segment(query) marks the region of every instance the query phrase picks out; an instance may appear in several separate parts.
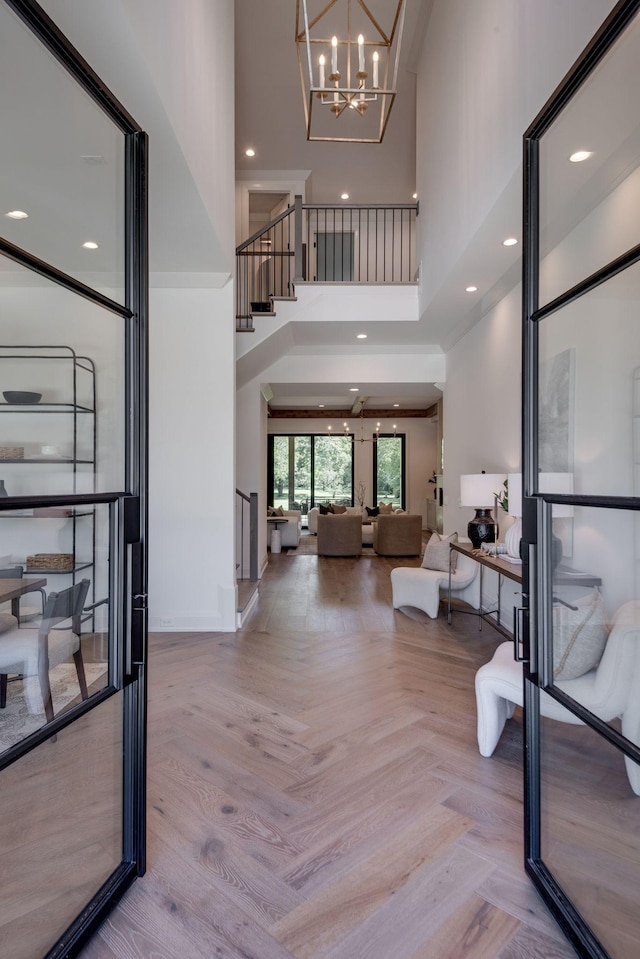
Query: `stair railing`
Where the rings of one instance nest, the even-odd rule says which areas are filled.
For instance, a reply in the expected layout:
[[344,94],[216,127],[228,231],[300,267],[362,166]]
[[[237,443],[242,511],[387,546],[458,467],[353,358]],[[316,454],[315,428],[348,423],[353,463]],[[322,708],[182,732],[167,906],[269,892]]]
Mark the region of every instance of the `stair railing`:
[[293,208],[289,206],[285,211],[250,237],[236,249],[237,286],[236,295],[236,315],[238,323],[242,326],[242,321],[250,321],[254,313],[273,313],[272,297],[293,297],[293,267],[294,251],[291,247],[292,234],[291,213]]
[[418,204],[303,204],[301,196],[296,196],[294,204],[239,246],[236,251],[237,269],[236,302],[237,330],[253,332],[253,316],[257,314],[273,315],[273,299],[295,297],[295,284],[302,281],[331,283],[404,284],[413,282],[416,274],[416,222],[419,209]]
[[250,582],[258,582],[258,492],[247,494],[236,488],[236,534],[237,540],[236,551],[238,571],[238,579],[242,580],[247,579],[245,563],[245,551],[249,556],[248,578]]

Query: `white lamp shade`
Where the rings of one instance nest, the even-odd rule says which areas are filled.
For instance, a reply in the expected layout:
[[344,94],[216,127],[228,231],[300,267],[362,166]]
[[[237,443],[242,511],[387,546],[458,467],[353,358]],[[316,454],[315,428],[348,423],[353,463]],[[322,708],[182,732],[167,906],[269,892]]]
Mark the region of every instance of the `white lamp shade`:
[[508,481],[508,513],[514,517],[522,517],[522,473],[509,473],[507,477]]
[[492,474],[483,473],[479,474],[465,474],[460,477],[461,506],[477,509],[482,508],[490,508],[494,506],[495,497],[500,494],[503,483],[506,478],[506,474]]

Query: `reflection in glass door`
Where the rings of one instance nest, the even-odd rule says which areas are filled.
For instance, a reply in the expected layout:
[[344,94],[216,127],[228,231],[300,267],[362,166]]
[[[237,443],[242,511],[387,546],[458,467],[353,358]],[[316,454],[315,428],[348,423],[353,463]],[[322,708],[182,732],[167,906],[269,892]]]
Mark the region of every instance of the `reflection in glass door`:
[[636,894],[640,880],[640,654],[639,531],[640,455],[638,372],[640,365],[640,234],[637,213],[640,190],[640,108],[627,92],[640,84],[640,2],[622,2],[525,136],[526,189],[524,427],[525,524],[524,531],[526,798],[526,869],[581,957],[631,959],[640,955],[640,918]]
[[[13,131],[0,145],[4,201],[17,216],[0,218],[0,382],[0,466],[0,841],[4,862],[0,884],[0,938],[3,954],[16,959],[75,956],[93,930],[144,867],[145,565],[143,551],[145,525],[146,229],[146,137],[34,3],[0,3],[0,52],[8,81],[0,91],[2,126]],[[82,159],[89,151],[104,160],[88,170]],[[90,255],[81,242],[98,237]]]

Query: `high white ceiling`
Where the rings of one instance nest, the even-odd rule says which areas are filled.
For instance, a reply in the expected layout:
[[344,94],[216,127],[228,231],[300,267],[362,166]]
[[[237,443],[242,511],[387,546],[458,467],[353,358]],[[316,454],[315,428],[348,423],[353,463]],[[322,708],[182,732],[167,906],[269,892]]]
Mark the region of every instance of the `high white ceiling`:
[[[309,142],[306,138],[303,102],[295,42],[295,0],[236,0],[236,166],[238,176],[246,180],[253,169],[261,173],[256,182],[286,171],[310,171],[306,199],[315,202],[340,202],[340,193],[347,192],[352,203],[387,202],[411,202],[415,189],[415,70],[433,0],[407,0],[403,38],[401,47],[398,92],[382,144]],[[347,391],[351,383],[340,388],[316,383],[300,384],[269,384],[275,393],[271,407],[312,407],[324,402],[327,408],[351,408],[355,396]],[[398,402],[406,409],[432,405],[442,393],[432,384],[370,384],[361,387],[369,407],[384,408]],[[356,332],[363,332],[361,324],[295,322],[291,334],[296,346],[321,349],[353,347]],[[424,345],[424,333],[416,323],[376,323],[362,352],[395,344]],[[309,8],[310,18],[326,3]],[[255,149],[255,158],[245,157],[247,147]]]
[[[245,177],[253,171],[312,170],[307,201],[334,203],[345,190],[353,203],[384,202],[410,202],[415,188],[415,64],[433,0],[407,0],[405,23],[398,82],[398,91],[383,144],[363,144],[312,142],[306,140],[303,102],[295,42],[295,0],[235,0],[236,24],[236,168]],[[245,156],[248,146],[256,150],[253,159]]]

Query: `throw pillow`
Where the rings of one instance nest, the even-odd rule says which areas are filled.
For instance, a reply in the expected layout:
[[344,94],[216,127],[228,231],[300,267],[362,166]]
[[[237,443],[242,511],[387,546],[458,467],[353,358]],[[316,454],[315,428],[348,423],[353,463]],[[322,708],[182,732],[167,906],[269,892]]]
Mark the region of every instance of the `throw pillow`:
[[275,511],[273,507],[268,507],[267,514],[268,517],[273,517]]
[[393,511],[393,507],[392,503],[387,504],[379,503],[378,505],[379,511],[379,515],[390,515]]
[[553,607],[553,648],[554,680],[561,680],[573,679],[583,675],[596,667],[600,661],[608,638],[608,628],[604,603],[601,594],[595,588],[590,595],[578,599],[572,603],[573,609],[560,605]]
[[273,515],[276,516],[284,516],[284,510],[282,506],[280,506],[276,508],[275,507]]
[[331,507],[327,507],[321,504],[319,504],[319,509],[320,515],[327,515],[331,513],[332,512]]
[[450,550],[450,544],[458,541],[458,535],[456,531],[448,536],[440,536],[437,532],[433,532],[427,544],[421,566],[425,568],[448,572],[450,558],[452,573],[456,570],[457,553]]
[[342,514],[347,512],[347,507],[342,505],[335,504],[331,504],[329,508],[333,513],[337,515]]
[[368,517],[375,517],[379,515],[379,509],[378,507],[374,507],[372,508],[366,507],[366,512]]

